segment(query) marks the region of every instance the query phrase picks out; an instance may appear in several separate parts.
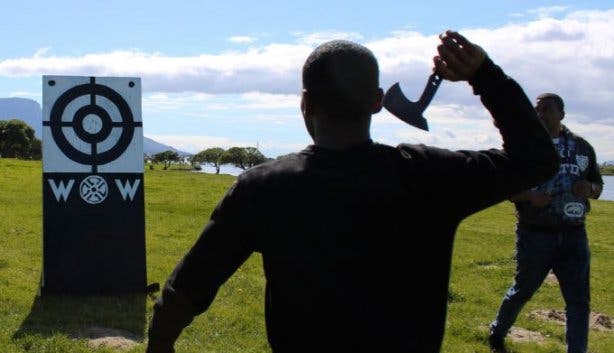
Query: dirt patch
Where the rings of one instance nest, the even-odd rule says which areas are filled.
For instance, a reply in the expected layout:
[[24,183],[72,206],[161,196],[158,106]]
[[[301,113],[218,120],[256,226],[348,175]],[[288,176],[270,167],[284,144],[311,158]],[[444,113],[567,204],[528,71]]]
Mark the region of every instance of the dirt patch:
[[549,285],[558,285],[558,280],[555,274],[551,271],[550,271],[546,277],[545,279],[545,283]]
[[612,319],[608,316],[604,314],[598,313],[591,313],[589,320],[589,324],[591,328],[596,329],[602,331],[607,331],[614,332],[614,323]]
[[552,322],[564,326],[566,322],[566,316],[564,311],[551,309],[540,309],[538,310],[531,311],[528,315],[530,319],[535,319]]
[[90,347],[95,348],[103,346],[114,349],[121,350],[125,350],[130,349],[139,344],[139,337],[129,331],[102,327],[91,327],[89,328],[83,329],[77,332],[73,337],[77,339],[85,339]]
[[507,336],[511,341],[522,343],[530,342],[543,343],[546,339],[541,333],[517,327],[512,327],[509,332]]
[[[529,317],[532,318],[552,322],[564,326],[566,323],[566,316],[564,310],[544,309],[536,310],[529,313]],[[612,319],[608,316],[604,314],[593,312],[591,311],[589,319],[589,327],[596,330],[614,332],[614,323]]]
[[[506,339],[519,343],[535,342],[539,344],[544,343],[548,338],[542,334],[538,332],[528,330],[520,327],[512,326],[507,335]],[[488,326],[482,326],[481,329],[485,331],[489,331],[490,327]]]

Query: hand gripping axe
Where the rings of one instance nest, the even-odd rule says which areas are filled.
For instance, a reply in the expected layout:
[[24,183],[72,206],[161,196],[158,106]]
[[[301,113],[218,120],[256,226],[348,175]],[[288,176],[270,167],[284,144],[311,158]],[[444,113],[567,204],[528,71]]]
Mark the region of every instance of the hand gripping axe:
[[413,102],[407,99],[401,90],[398,82],[391,86],[385,94],[383,101],[383,105],[388,111],[401,120],[420,129],[428,131],[428,123],[422,114],[429,104],[436,92],[443,78],[434,73],[430,75],[425,88],[420,98],[417,102]]

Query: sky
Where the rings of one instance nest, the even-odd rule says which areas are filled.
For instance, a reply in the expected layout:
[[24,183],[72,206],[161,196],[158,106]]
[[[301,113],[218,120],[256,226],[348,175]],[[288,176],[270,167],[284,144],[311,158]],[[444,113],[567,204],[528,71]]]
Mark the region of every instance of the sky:
[[[522,86],[531,101],[542,92],[555,92],[562,96],[566,105],[565,125],[593,144],[599,162],[614,161],[614,33],[614,5],[609,1],[526,1],[522,0],[413,2],[380,0],[375,2],[347,1],[152,1],[80,0],[32,1],[24,0],[3,2],[0,21],[0,97],[23,97],[42,102],[42,75],[55,75],[140,77],[142,84],[142,115],[144,135],[184,151],[195,153],[209,147],[255,146],[269,158],[298,151],[312,142],[305,130],[299,107],[301,86],[300,73],[305,59],[317,45],[331,39],[348,39],[364,45],[374,52],[380,64],[380,84],[384,90],[398,81],[409,100],[418,98],[431,72],[439,34],[447,29],[458,30],[471,41],[483,47],[491,58]],[[373,117],[371,134],[374,141],[395,145],[399,143],[421,143],[449,149],[484,149],[501,147],[501,140],[488,113],[467,83],[444,81],[425,114],[431,131],[425,132],[405,124],[384,110]]]

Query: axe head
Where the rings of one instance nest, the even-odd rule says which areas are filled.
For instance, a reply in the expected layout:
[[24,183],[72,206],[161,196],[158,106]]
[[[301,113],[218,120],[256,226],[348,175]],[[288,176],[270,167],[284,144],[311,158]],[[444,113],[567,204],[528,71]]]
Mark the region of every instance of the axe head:
[[398,82],[391,86],[385,94],[383,101],[383,106],[392,114],[401,120],[413,126],[426,131],[429,130],[427,121],[423,116],[423,111],[427,108],[442,80],[441,78],[434,73],[430,76],[425,88],[420,98],[417,102],[413,102],[407,99],[403,93]]

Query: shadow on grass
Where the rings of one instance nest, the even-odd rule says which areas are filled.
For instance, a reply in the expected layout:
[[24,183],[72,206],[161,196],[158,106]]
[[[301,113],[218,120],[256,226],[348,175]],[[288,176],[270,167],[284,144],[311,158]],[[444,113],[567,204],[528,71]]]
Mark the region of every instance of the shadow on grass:
[[29,314],[22,323],[20,327],[13,335],[13,340],[18,340],[31,335],[46,337],[62,334],[72,338],[83,338],[83,332],[90,332],[92,328],[108,330],[114,332],[125,332],[141,343],[144,336],[146,308],[146,294],[130,294],[130,295],[99,297],[43,296],[35,297]]

